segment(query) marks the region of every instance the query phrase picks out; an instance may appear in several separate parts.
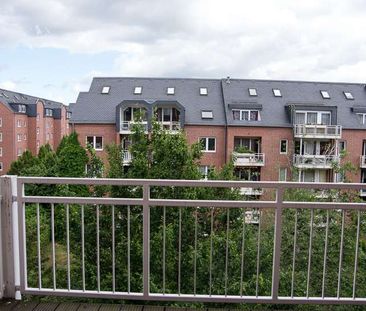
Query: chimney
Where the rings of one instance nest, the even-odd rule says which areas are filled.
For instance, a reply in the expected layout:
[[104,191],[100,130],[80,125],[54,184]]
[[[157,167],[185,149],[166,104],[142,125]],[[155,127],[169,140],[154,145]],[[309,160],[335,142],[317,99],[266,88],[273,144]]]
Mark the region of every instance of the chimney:
[[226,81],[227,84],[230,84],[230,76],[227,76]]

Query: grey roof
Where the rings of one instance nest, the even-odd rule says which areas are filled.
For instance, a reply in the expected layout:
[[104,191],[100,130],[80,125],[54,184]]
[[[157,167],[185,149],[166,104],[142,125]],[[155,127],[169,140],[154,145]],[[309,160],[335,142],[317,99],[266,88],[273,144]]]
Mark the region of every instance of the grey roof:
[[[117,105],[126,100],[142,100],[152,103],[156,101],[178,101],[185,109],[185,124],[225,125],[225,120],[222,91],[220,79],[180,79],[158,78],[94,78],[89,91],[80,93],[75,104],[72,108],[71,122],[80,123],[116,123],[115,109]],[[214,119],[201,119],[201,110],[213,110]],[[200,87],[207,87],[208,91],[208,96],[200,96],[199,91]],[[135,86],[142,86],[142,95],[134,95]],[[167,95],[167,87],[175,87],[175,95]],[[110,90],[109,94],[101,94],[103,86],[110,86]]]
[[[125,100],[143,100],[151,103],[158,100],[167,100],[178,101],[185,109],[185,124],[210,125],[249,126],[282,127],[292,127],[286,108],[290,105],[301,105],[310,109],[324,110],[337,108],[337,123],[348,129],[366,128],[366,125],[360,124],[355,112],[366,110],[366,94],[365,83],[337,83],[269,80],[233,79],[228,84],[226,79],[195,79],[173,78],[94,78],[88,92],[81,92],[72,108],[71,122],[80,123],[116,123],[115,107]],[[260,109],[261,121],[243,121],[233,120],[231,110],[240,107],[251,109]],[[201,110],[213,110],[214,119],[201,119]],[[208,87],[208,96],[200,96],[199,87]],[[257,97],[249,96],[248,88],[257,88]],[[142,95],[133,94],[135,86],[142,86]],[[167,87],[175,87],[175,95],[166,95]],[[110,94],[101,94],[103,86],[110,86]],[[344,92],[351,92],[355,100],[349,100],[344,96]],[[273,93],[273,89],[280,89],[282,97],[275,97]],[[331,99],[324,99],[319,91],[327,91]]]
[[49,108],[53,109],[60,108],[64,105],[63,104],[59,102],[53,101],[46,99],[25,94],[17,92],[15,92],[3,89],[0,88],[0,102],[4,104],[9,108],[13,110],[11,106],[14,104],[22,104],[31,106],[36,104],[37,100],[41,100],[44,102],[45,108]]

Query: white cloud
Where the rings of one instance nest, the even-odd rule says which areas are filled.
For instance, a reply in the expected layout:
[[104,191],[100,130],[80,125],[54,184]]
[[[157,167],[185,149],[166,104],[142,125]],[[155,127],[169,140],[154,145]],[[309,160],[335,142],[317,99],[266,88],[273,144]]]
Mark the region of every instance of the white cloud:
[[16,90],[17,84],[15,82],[11,81],[2,81],[4,82],[0,82],[0,88],[6,89],[9,90]]

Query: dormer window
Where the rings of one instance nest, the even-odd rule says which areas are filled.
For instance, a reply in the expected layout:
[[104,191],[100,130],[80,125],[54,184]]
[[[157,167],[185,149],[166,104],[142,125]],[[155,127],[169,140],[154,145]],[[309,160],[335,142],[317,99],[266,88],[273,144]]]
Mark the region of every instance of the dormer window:
[[174,95],[175,93],[175,88],[173,87],[168,87],[167,90],[167,95]]
[[248,91],[250,96],[257,96],[257,92],[256,88],[249,88]]
[[282,95],[280,89],[274,89],[272,90],[275,97],[282,97]]
[[18,112],[21,113],[26,113],[26,105],[18,105]]
[[349,100],[353,100],[354,98],[352,93],[350,92],[343,92],[346,99]]
[[134,89],[134,93],[135,95],[142,94],[142,87],[140,86],[136,86]]
[[103,86],[102,91],[101,93],[104,94],[109,94],[110,90],[110,86]]
[[323,98],[324,99],[330,99],[330,95],[329,95],[328,91],[320,91]]
[[261,120],[259,111],[257,110],[247,110],[237,109],[233,109],[232,112],[233,118],[234,120],[249,121],[259,121]]
[[69,111],[67,111],[66,114],[66,118],[69,119],[71,118],[72,113]]
[[53,110],[48,108],[46,108],[45,111],[45,116],[48,117],[52,117],[53,115]]
[[200,90],[200,95],[203,96],[207,96],[208,94],[208,89],[205,87],[201,87]]

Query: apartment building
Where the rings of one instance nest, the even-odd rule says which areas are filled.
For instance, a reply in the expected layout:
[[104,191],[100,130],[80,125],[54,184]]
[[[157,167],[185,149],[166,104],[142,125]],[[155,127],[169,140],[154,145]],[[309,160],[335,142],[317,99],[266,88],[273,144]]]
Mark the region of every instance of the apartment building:
[[[128,164],[131,159],[128,149],[130,142],[131,127],[137,116],[144,122],[147,132],[151,127],[151,120],[154,115],[161,126],[170,131],[184,130],[189,143],[200,141],[203,149],[202,172],[207,173],[210,167],[220,167],[233,157],[237,177],[243,180],[293,180],[315,182],[329,182],[340,181],[343,177],[335,172],[333,164],[341,162],[341,152],[347,150],[347,155],[342,161],[351,161],[358,169],[357,174],[350,176],[353,182],[366,182],[366,93],[365,84],[231,79],[110,78],[94,78],[88,92],[80,93],[72,111],[71,124],[78,133],[82,144],[91,143],[101,157],[106,160],[104,145],[111,143],[121,143],[125,150],[124,166]],[[259,195],[258,191],[249,188],[246,194]]]
[[11,162],[17,159],[25,150],[30,150],[34,155],[38,153],[40,146],[49,143],[54,150],[58,145],[64,135],[68,134],[69,128],[68,122],[71,114],[67,107],[61,103],[24,94],[7,90],[0,89],[0,175],[6,174],[10,167]]

